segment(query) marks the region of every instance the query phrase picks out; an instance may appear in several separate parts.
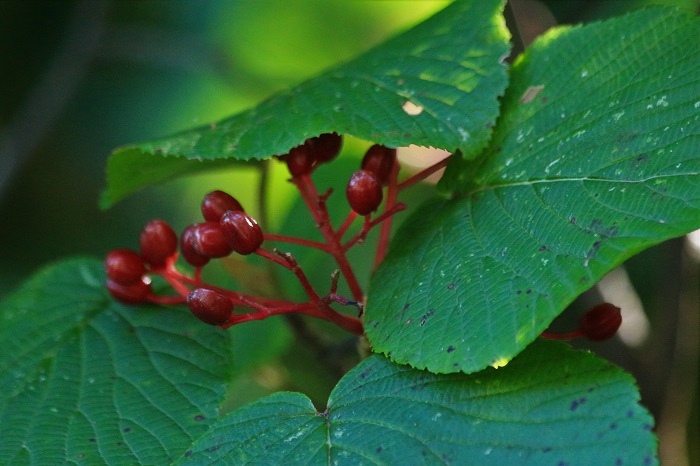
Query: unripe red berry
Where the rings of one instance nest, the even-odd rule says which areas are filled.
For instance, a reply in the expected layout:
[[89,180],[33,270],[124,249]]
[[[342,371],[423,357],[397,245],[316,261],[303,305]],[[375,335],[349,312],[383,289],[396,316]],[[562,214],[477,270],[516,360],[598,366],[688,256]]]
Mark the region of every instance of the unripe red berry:
[[303,144],[290,150],[288,154],[280,157],[281,160],[285,161],[292,176],[297,177],[302,175],[311,173],[313,171],[315,162],[316,161],[314,156],[309,149],[309,145]]
[[620,308],[608,303],[601,303],[587,311],[582,317],[579,323],[579,329],[588,340],[595,341],[601,341],[610,339],[617,331],[621,325],[622,319]]
[[117,249],[108,253],[105,262],[105,268],[108,278],[119,284],[127,286],[140,282],[142,277],[146,272],[145,264],[142,257],[137,253],[129,249]]
[[111,279],[107,279],[106,286],[110,294],[117,300],[123,303],[132,305],[144,303],[151,292],[151,286],[150,281],[146,281],[140,280],[133,284],[129,285],[123,285]]
[[227,193],[219,190],[217,190],[209,193],[204,197],[201,206],[201,211],[205,220],[212,222],[219,222],[224,213],[229,210],[240,211],[244,210],[239,202],[233,197]]
[[325,133],[307,140],[306,144],[311,146],[311,150],[317,163],[327,163],[336,158],[339,153],[342,146],[342,136],[334,132],[332,133]]
[[206,265],[210,260],[210,258],[201,254],[194,249],[193,243],[195,236],[195,231],[197,224],[192,224],[185,229],[182,234],[180,240],[180,250],[182,255],[188,263],[196,267],[200,267]]
[[381,183],[375,174],[366,170],[359,170],[352,175],[346,189],[346,195],[352,209],[359,215],[365,216],[370,214],[378,208],[382,201],[383,195]]
[[140,247],[142,256],[149,265],[153,267],[158,267],[164,265],[166,260],[176,252],[178,243],[178,239],[176,234],[172,228],[163,220],[153,220],[147,224],[142,231],[140,237]]
[[237,211],[230,211],[225,213],[221,220],[221,225],[230,245],[234,251],[242,255],[247,255],[256,251],[263,244],[263,234],[261,229],[257,222],[251,217],[243,212]]
[[233,250],[219,222],[204,222],[195,225],[191,243],[196,252],[204,256],[212,258],[218,258],[228,256]]
[[387,184],[391,171],[396,159],[396,149],[389,148],[378,144],[375,144],[368,149],[362,161],[361,168],[375,174],[383,185]]
[[224,295],[216,291],[202,288],[197,288],[189,293],[187,297],[187,304],[192,314],[204,322],[211,325],[222,325],[228,321],[232,313],[234,306],[230,299]]

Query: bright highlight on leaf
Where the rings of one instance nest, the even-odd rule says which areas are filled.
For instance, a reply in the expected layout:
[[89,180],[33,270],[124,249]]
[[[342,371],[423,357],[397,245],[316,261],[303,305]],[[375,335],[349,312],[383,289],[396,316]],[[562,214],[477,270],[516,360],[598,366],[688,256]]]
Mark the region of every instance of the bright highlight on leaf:
[[569,303],[627,258],[650,246],[700,228],[700,115],[694,105],[700,92],[700,61],[690,44],[698,41],[700,25],[697,19],[666,9],[647,9],[624,17],[581,27],[556,29],[539,40],[516,61],[493,140],[483,155],[473,160],[452,159],[440,184],[457,195],[452,199],[430,201],[405,222],[394,238],[389,254],[373,278],[366,307],[365,330],[374,349],[397,361],[438,372],[473,372],[513,356],[532,342]]
[[638,405],[638,396],[631,377],[619,369],[589,354],[574,351],[561,343],[538,341],[505,367],[471,375],[460,374],[438,375],[397,365],[380,356],[373,356],[356,367],[343,378],[331,394],[326,409],[315,410],[308,397],[298,393],[278,393],[230,413],[193,444],[176,464],[254,464],[262,460],[269,464],[467,464],[493,465],[516,464],[654,464],[656,460],[651,416]]

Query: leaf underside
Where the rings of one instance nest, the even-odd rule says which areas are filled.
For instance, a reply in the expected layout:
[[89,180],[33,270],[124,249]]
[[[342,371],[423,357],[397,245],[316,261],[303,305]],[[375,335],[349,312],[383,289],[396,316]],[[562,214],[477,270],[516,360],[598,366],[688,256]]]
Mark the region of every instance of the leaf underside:
[[484,464],[654,464],[656,460],[651,416],[638,404],[638,395],[631,376],[605,361],[557,342],[537,341],[504,368],[487,370],[478,374],[434,374],[395,364],[375,354],[348,373],[330,395],[327,409],[317,413],[307,396],[297,393],[277,393],[231,413],[214,426],[187,451],[177,464],[327,464]]
[[366,306],[365,329],[373,348],[399,362],[437,372],[472,372],[510,359],[533,341],[569,303],[627,258],[655,244],[700,228],[700,62],[696,53],[700,28],[699,20],[667,9],[654,8],[583,27],[555,29],[542,37],[512,66],[511,81],[491,144],[482,156],[472,160],[453,159],[441,183],[456,196],[429,202],[404,223],[396,236],[388,255],[373,277]]
[[107,185],[101,201],[102,207],[107,208],[139,188],[211,166],[229,159],[241,161],[259,160],[286,153],[309,137],[334,131],[392,147],[414,144],[460,151],[468,157],[474,156],[486,146],[499,111],[497,98],[502,95],[507,83],[506,67],[501,63],[509,49],[509,35],[502,16],[503,0],[467,0],[457,2],[410,30],[372,49],[356,59],[332,69],[288,91],[275,95],[254,108],[218,122],[160,140],[117,149],[108,160]]
[[114,302],[105,291],[102,264],[93,260],[77,259],[53,265],[43,270],[0,305],[0,464],[165,464],[182,452],[182,447],[203,433],[217,416],[217,408],[224,396],[227,376],[231,366],[227,334],[204,325],[180,309],[125,307]]

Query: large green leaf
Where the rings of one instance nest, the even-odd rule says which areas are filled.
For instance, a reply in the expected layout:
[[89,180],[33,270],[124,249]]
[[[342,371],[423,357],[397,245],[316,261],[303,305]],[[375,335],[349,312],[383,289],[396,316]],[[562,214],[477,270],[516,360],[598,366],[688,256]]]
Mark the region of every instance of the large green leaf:
[[628,257],[652,245],[700,227],[700,60],[698,54],[700,21],[667,9],[648,9],[624,17],[582,27],[555,29],[538,40],[514,65],[501,116],[489,149],[484,156],[472,161],[454,160],[444,184],[459,195],[450,200],[434,200],[414,215],[397,234],[389,254],[371,282],[366,311],[365,329],[375,351],[387,353],[394,360],[438,372],[473,371],[511,358],[536,338],[572,300]]
[[[139,188],[176,175],[203,168],[213,161],[230,158],[240,160],[261,159],[286,152],[310,137],[334,131],[394,147],[415,144],[460,150],[468,156],[474,156],[487,145],[498,111],[498,98],[506,88],[507,78],[502,59],[508,52],[508,32],[501,14],[503,0],[467,0],[456,2],[425,22],[360,56],[286,92],[275,95],[254,108],[214,124],[202,127],[162,140],[117,149],[109,159],[107,174],[107,188],[101,203],[106,208]],[[407,101],[413,108],[404,110]],[[145,166],[149,174],[142,174]]]
[[194,438],[202,434],[217,415],[217,407],[223,398],[230,364],[228,334],[208,327],[181,310],[146,307],[126,307],[115,303],[104,290],[102,264],[92,260],[73,260],[51,266],[39,273],[0,305],[0,464],[165,464]]
[[316,411],[308,398],[298,393],[278,393],[232,412],[213,427],[188,450],[177,464],[306,464],[310,465],[417,464],[503,465],[508,464],[652,464],[656,462],[652,418],[638,403],[638,394],[632,378],[618,368],[589,354],[575,351],[561,343],[541,341],[534,344],[504,368],[487,370],[478,374],[435,374],[397,365],[377,354],[364,361],[345,376],[331,394],[326,410]]

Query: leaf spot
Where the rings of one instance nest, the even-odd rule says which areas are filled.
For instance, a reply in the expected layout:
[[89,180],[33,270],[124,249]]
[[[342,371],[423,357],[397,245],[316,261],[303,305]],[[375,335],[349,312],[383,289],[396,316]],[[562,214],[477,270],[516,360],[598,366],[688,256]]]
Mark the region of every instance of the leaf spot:
[[455,347],[451,346],[449,346],[446,351],[448,352],[446,353],[450,353],[454,351],[455,349]]
[[529,103],[533,101],[537,96],[544,88],[544,85],[539,85],[535,86],[529,86],[522,95],[520,99],[520,103]]
[[422,113],[423,111],[423,107],[417,105],[410,101],[406,101],[402,106],[402,108],[406,114],[410,115],[411,116],[416,116]]
[[194,418],[195,421],[202,421],[206,419],[205,416],[201,415],[196,415]]
[[191,451],[193,450],[189,450],[184,453],[185,458],[186,457],[187,457],[191,456],[193,452]]

